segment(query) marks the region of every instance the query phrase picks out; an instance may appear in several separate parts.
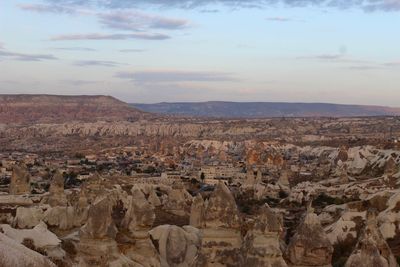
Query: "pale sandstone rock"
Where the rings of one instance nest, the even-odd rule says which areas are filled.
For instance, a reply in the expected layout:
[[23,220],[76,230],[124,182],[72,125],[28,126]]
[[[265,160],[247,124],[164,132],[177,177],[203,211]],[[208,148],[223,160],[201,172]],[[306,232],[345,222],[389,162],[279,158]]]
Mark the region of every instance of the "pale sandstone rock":
[[24,165],[19,165],[21,166],[14,166],[12,175],[9,187],[9,193],[14,195],[29,194],[30,194],[31,189],[30,188],[30,175],[28,171]]
[[45,211],[50,207],[46,206],[35,206],[31,207],[18,207],[16,211],[16,214],[14,219],[13,224],[14,227],[23,229],[24,228],[32,228],[39,224],[44,218],[45,214]]
[[239,214],[234,198],[228,187],[221,181],[216,187],[207,202],[205,202],[205,209],[202,228],[200,229],[202,238],[201,239],[201,248],[199,254],[197,265],[200,266],[219,266],[230,265],[234,266],[242,261],[242,256],[240,252],[242,244],[242,239],[240,231],[240,226],[241,226]]
[[75,207],[71,206],[58,206],[49,209],[45,212],[43,220],[48,224],[52,226],[57,226],[61,230],[67,230],[72,229],[76,227],[80,227],[86,222],[88,213],[88,209],[79,210]]
[[80,234],[81,238],[95,239],[110,238],[114,239],[117,231],[114,223],[111,216],[112,212],[112,204],[108,197],[104,196],[105,197],[99,197],[90,207],[88,213],[88,218],[87,222],[81,229]]
[[67,205],[67,201],[66,196],[64,192],[64,178],[62,174],[58,171],[57,170],[50,184],[49,191],[49,196],[48,201],[49,205],[53,207],[56,206],[65,206]]
[[170,189],[168,192],[168,198],[164,206],[164,209],[169,212],[176,215],[181,216],[189,216],[191,204],[192,204],[192,196],[184,189],[182,185],[176,184],[174,184],[171,191]]
[[88,218],[87,222],[80,230],[79,234],[80,238],[80,242],[78,247],[79,253],[78,252],[79,265],[83,267],[96,266],[135,266],[131,260],[119,252],[115,239],[117,232],[117,230],[113,221],[112,216],[113,206],[111,201],[107,195],[99,198],[90,206],[88,213]]
[[318,216],[314,213],[312,209],[309,209],[303,221],[298,227],[287,248],[286,255],[292,266],[331,266],[333,248],[320,223]]
[[33,202],[31,198],[28,197],[30,196],[14,195],[0,195],[0,205],[17,206],[29,206],[33,204]]
[[122,222],[122,225],[127,229],[134,233],[137,230],[146,229],[151,228],[154,222],[155,218],[154,207],[148,202],[143,193],[136,185],[132,189],[132,196],[129,196],[128,199],[129,202],[125,217]]
[[55,267],[57,266],[45,257],[38,253],[34,251],[29,249],[23,245],[1,233],[0,234],[0,266],[9,267],[7,266],[30,267]]
[[155,207],[158,207],[162,205],[161,201],[157,195],[154,189],[151,189],[149,192],[148,200],[151,205]]
[[255,221],[253,228],[249,230],[244,239],[242,250],[243,256],[244,257],[242,266],[267,267],[286,267],[287,265],[283,258],[283,254],[280,248],[280,243],[279,236],[283,230],[282,221],[282,217],[276,214],[266,205],[261,208],[260,212]]
[[140,266],[151,267],[156,267],[160,266],[160,261],[156,250],[150,238],[149,230],[151,230],[155,217],[154,207],[146,199],[144,194],[139,187],[136,185],[131,189],[132,195],[127,197],[127,211],[121,223],[121,228],[127,229],[130,233],[127,233],[127,238],[132,240],[131,244],[125,249],[124,254],[131,260]]
[[379,227],[382,234],[385,239],[392,238],[400,238],[400,236],[397,230],[400,226],[400,192],[399,192],[395,194],[388,200],[388,208],[379,214],[378,217]]
[[34,248],[46,252],[46,255],[53,259],[62,260],[65,256],[65,252],[61,248],[61,240],[53,233],[48,230],[46,223],[41,222],[32,229],[22,229],[24,230],[15,229],[8,225],[0,225],[0,228],[5,235],[12,239],[21,244],[26,240],[32,240]]
[[157,241],[157,249],[160,255],[161,267],[185,267],[194,266],[200,243],[200,234],[198,229],[188,226],[181,228],[177,226],[163,225],[164,226],[159,226],[150,231],[150,233],[152,240]]
[[193,199],[192,207],[191,205],[190,221],[190,225],[194,227],[202,228],[204,224],[204,220],[203,222],[204,216],[204,210],[205,206],[204,201],[200,193]]
[[398,267],[396,260],[391,251],[390,248],[384,239],[377,226],[376,216],[374,211],[368,211],[367,216],[367,220],[365,228],[359,239],[358,243],[355,249],[351,255],[348,259],[345,266],[348,267],[357,267],[361,266],[370,267]]
[[204,219],[206,228],[212,227],[216,228],[220,227],[231,228],[240,228],[240,221],[239,214],[234,197],[227,186],[221,181],[216,187],[209,200],[205,210]]

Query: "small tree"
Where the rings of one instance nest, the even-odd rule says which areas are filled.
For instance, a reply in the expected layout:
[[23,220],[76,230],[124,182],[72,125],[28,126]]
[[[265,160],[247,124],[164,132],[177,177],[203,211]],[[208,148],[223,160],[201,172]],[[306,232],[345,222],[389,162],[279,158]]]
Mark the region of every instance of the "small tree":
[[201,181],[204,182],[205,178],[205,174],[202,172],[200,176]]

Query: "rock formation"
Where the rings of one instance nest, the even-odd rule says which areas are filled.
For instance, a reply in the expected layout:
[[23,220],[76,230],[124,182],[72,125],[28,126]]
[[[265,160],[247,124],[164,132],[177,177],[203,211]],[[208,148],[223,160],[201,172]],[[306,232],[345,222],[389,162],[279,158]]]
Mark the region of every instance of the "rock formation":
[[22,244],[25,242],[32,242],[28,245],[30,245],[37,251],[43,251],[48,256],[52,259],[62,261],[65,256],[65,252],[61,248],[61,240],[53,233],[48,230],[45,223],[41,222],[36,226],[32,229],[22,229],[24,230],[15,229],[8,225],[0,225],[0,231],[10,238],[19,243]]
[[146,200],[145,196],[136,184],[131,191],[132,195],[128,197],[126,214],[121,223],[121,228],[129,231],[125,235],[125,240],[130,240],[124,250],[124,254],[134,262],[143,266],[155,267],[160,265],[160,261],[157,252],[151,241],[149,232],[153,225],[155,218],[154,207]]
[[280,235],[283,230],[282,222],[282,218],[276,214],[266,205],[260,209],[260,213],[255,220],[253,228],[248,231],[244,239],[242,250],[243,256],[243,262],[242,266],[267,267],[287,267],[286,263],[283,258],[283,254],[280,248]]
[[14,240],[8,237],[2,233],[0,233],[0,265],[5,267],[9,266],[28,267],[55,267],[57,266],[45,257],[38,253],[28,248]]
[[292,267],[293,266],[331,266],[333,248],[320,223],[318,216],[313,212],[312,208],[309,208],[303,221],[296,230],[295,234],[292,238],[287,248],[286,256]]
[[[240,228],[241,224],[239,214],[234,197],[226,185],[222,182],[219,182],[209,199],[205,204],[204,211],[204,218],[198,221],[203,222],[200,228],[202,238],[200,251],[198,261],[199,266],[234,266],[241,261],[241,255],[240,251],[242,243]],[[191,210],[200,214],[202,213],[198,211]]]
[[117,232],[115,225],[112,219],[112,203],[108,196],[99,197],[89,208],[87,222],[80,230],[79,235],[80,239],[79,248],[79,253],[78,257],[80,266],[102,266],[113,265],[120,266],[132,264],[133,265],[132,261],[120,254],[115,239]]
[[192,196],[184,189],[182,185],[178,184],[174,184],[171,190],[169,190],[168,194],[168,198],[164,206],[165,210],[169,212],[178,216],[189,216],[191,204],[192,204]]
[[190,225],[194,227],[201,228],[204,226],[204,215],[205,217],[204,210],[204,201],[200,193],[193,199],[192,207],[191,205],[190,221]]
[[31,190],[30,187],[30,175],[28,171],[25,166],[21,165],[19,166],[14,166],[10,184],[9,187],[9,193],[12,194],[16,195],[25,194],[29,194]]
[[195,266],[197,257],[198,249],[200,245],[200,233],[198,229],[190,226],[185,226],[181,228],[177,226],[165,225],[157,227],[150,231],[151,238],[157,245],[157,251],[159,252],[161,263],[161,267],[184,267]]
[[395,257],[394,257],[390,248],[383,237],[377,226],[377,223],[375,211],[369,210],[367,213],[367,220],[365,228],[363,232],[360,237],[355,249],[351,255],[348,259],[345,266],[348,267],[357,267],[361,266],[370,267],[398,267]]
[[67,201],[66,196],[64,192],[64,178],[62,174],[58,171],[57,170],[50,184],[49,191],[49,197],[48,201],[49,205],[54,206],[65,206],[67,205]]

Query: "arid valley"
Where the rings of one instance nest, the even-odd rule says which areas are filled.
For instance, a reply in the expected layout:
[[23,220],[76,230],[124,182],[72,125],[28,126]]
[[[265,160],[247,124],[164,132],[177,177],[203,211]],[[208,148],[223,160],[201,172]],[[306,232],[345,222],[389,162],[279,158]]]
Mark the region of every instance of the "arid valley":
[[0,266],[143,266],[147,267],[200,266],[377,266],[397,266],[400,258],[400,122],[399,117],[339,117],[213,118],[169,115],[144,112],[118,100],[106,96],[76,97],[37,95],[2,95],[0,99]]

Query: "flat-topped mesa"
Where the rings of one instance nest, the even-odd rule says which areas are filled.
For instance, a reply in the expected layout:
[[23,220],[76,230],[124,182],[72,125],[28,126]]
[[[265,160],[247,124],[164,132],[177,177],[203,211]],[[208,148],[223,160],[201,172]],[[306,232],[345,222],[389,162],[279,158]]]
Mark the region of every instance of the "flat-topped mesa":
[[48,95],[0,95],[0,105],[3,109],[0,109],[0,123],[9,124],[28,124],[49,123],[84,122],[109,121],[129,121],[136,120],[153,116],[141,111],[115,98],[108,96],[70,96]]
[[389,246],[383,237],[380,231],[377,226],[376,213],[374,210],[368,210],[367,215],[367,219],[365,228],[360,237],[355,249],[348,259],[345,265],[347,267],[361,267],[359,266],[368,267],[397,267],[399,266]]
[[266,205],[261,208],[253,226],[247,233],[244,239],[242,248],[243,258],[243,262],[242,266],[247,266],[262,267],[267,266],[286,267],[287,265],[283,258],[283,254],[280,248],[280,235],[283,230],[283,218],[277,214],[267,205]]
[[16,164],[13,168],[13,171],[9,187],[9,194],[18,195],[26,194],[30,194],[31,190],[30,185],[30,175],[25,165],[22,164],[18,166]]
[[54,206],[65,206],[67,205],[67,201],[66,196],[64,192],[64,177],[62,173],[57,170],[53,177],[52,181],[50,182],[49,193],[49,197],[48,201],[49,205]]
[[286,254],[291,266],[331,266],[333,248],[328,238],[321,225],[319,218],[314,212],[312,208],[309,208],[303,221],[296,230],[296,234],[292,238],[287,248]]

